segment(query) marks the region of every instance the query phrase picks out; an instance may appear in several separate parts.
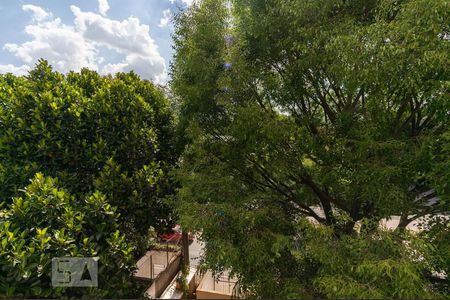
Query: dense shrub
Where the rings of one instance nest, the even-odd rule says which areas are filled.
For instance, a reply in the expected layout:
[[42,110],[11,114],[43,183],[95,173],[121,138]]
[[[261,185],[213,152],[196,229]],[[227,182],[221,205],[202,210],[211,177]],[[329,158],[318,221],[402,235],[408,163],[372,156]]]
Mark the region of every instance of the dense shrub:
[[[118,213],[107,201],[105,196],[97,192],[83,198],[78,198],[72,195],[66,190],[59,188],[57,180],[38,173],[20,195],[14,198],[10,205],[0,211],[0,295],[8,297],[42,298],[79,297],[83,296],[94,297],[137,297],[140,290],[131,279],[131,274],[134,269],[135,260],[132,254],[133,248],[119,231]],[[51,261],[53,257],[99,257],[99,288],[64,288],[51,286]]]
[[[42,60],[27,76],[0,75],[0,209],[0,296],[17,297],[140,297],[144,289],[137,286],[131,277],[137,257],[145,250],[149,242],[145,241],[150,226],[160,230],[171,222],[171,212],[163,199],[172,192],[168,172],[177,159],[173,143],[173,115],[168,101],[161,90],[148,81],[142,80],[134,73],[120,73],[114,76],[102,76],[85,68],[78,73],[71,72],[66,75],[53,71],[46,61]],[[99,288],[52,288],[51,283],[51,258],[62,256],[99,256]]]
[[114,76],[100,76],[96,72],[84,69],[79,73],[71,72],[65,76],[52,70],[46,61],[41,61],[26,77],[17,77],[10,74],[0,76],[0,201],[9,202],[36,172],[57,178],[61,186],[80,198],[97,190],[106,195],[110,204],[118,208],[121,226],[130,240],[137,241],[146,233],[150,225],[160,228],[170,217],[170,211],[163,201],[164,196],[170,192],[167,173],[176,158],[172,143],[173,118],[169,103],[162,93],[151,82],[141,79],[134,73],[121,73]]

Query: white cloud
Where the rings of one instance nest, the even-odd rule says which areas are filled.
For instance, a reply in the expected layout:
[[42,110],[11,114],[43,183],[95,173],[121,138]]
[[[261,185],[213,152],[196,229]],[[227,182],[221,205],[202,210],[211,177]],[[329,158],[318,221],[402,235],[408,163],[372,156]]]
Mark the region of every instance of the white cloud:
[[24,5],[23,4],[22,8],[24,11],[31,12],[32,14],[32,20],[36,22],[39,22],[52,17],[52,15],[51,13],[47,13],[45,10],[40,7],[34,5],[28,4]]
[[26,75],[30,68],[28,65],[24,65],[17,67],[11,64],[6,64],[8,65],[0,65],[0,74],[3,73],[12,73],[18,75]]
[[193,4],[194,0],[182,0],[182,2],[188,6],[191,6]]
[[98,7],[100,14],[103,14],[101,15],[106,16],[106,12],[110,9],[110,7],[107,0],[98,0]]
[[74,22],[78,31],[83,34],[84,38],[99,46],[105,46],[116,51],[126,56],[124,60],[120,63],[106,65],[102,71],[104,73],[113,73],[119,71],[128,71],[133,69],[144,78],[151,79],[165,78],[164,73],[166,68],[164,60],[160,54],[157,45],[151,37],[149,31],[149,26],[140,23],[139,19],[132,17],[122,21],[111,20],[91,12],[84,12],[74,5],[70,7],[75,16]]
[[[190,6],[194,3],[194,0],[177,0],[189,7]],[[178,1],[176,0],[169,0],[171,4],[174,4]]]
[[79,71],[82,67],[86,67],[97,70],[96,61],[97,52],[93,45],[85,41],[82,35],[72,27],[62,24],[60,18],[26,26],[25,32],[32,37],[31,41],[24,42],[21,45],[8,43],[2,48],[12,53],[28,65],[31,66],[35,64],[39,58],[44,58],[59,71],[64,72],[71,70]]
[[151,57],[142,56],[134,54],[131,54],[126,56],[125,60],[120,63],[114,64],[109,64],[104,67],[102,71],[103,74],[134,71],[142,77],[145,78],[153,78],[156,83],[163,83],[167,81],[167,72],[164,64],[162,64],[158,61],[156,61]]
[[[57,71],[64,72],[72,70],[77,71],[84,67],[99,71],[103,74],[134,70],[142,77],[146,79],[151,79],[161,83],[167,81],[167,74],[165,62],[159,52],[156,44],[150,35],[149,25],[141,24],[139,19],[132,17],[121,21],[113,20],[92,12],[84,12],[74,5],[70,7],[74,15],[74,26],[64,25],[59,18],[55,18],[40,7],[24,5],[23,9],[33,13],[33,23],[25,27],[25,31],[32,39],[21,44],[9,43],[4,45],[3,49],[10,52],[25,63],[22,67],[17,67],[10,65],[0,65],[0,72],[12,72],[18,74],[23,74],[41,58],[46,59]],[[101,50],[105,47],[123,56],[122,62],[108,62],[101,54]]]
[[168,9],[163,11],[163,16],[162,16],[158,25],[160,27],[165,27],[170,23],[171,13],[170,9]]
[[160,57],[154,40],[150,37],[149,30],[149,25],[141,24],[138,18],[132,17],[122,21],[112,20],[91,12],[82,12],[77,6],[71,6],[71,9],[75,16],[74,22],[78,31],[87,39],[97,43],[102,44],[119,52],[124,53],[137,53],[141,55]]

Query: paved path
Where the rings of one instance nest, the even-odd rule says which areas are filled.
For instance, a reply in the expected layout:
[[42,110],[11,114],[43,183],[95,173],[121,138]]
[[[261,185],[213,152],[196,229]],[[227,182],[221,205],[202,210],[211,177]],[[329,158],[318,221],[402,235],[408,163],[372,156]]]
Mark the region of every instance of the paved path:
[[199,263],[201,254],[203,253],[203,243],[202,243],[195,237],[192,243],[189,247],[190,265],[192,267],[197,267],[197,266]]
[[[197,240],[196,236],[193,241],[189,247],[190,267],[189,276],[188,274],[187,279],[188,283],[192,279],[196,272],[200,257],[203,251],[203,244]],[[163,299],[181,299],[182,295],[182,292],[176,289],[176,279],[180,273],[180,271],[174,278],[166,289],[163,293],[160,298]]]

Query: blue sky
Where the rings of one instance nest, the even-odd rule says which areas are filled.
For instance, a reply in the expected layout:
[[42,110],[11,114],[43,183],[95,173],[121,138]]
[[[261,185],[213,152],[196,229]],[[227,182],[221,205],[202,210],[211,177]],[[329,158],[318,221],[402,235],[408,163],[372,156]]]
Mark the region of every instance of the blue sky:
[[87,67],[103,74],[134,70],[144,78],[153,80],[159,83],[166,83],[169,63],[173,53],[171,37],[173,30],[170,16],[192,4],[192,0],[0,0],[0,28],[2,33],[0,37],[0,73],[10,72],[21,75],[26,73],[41,58],[47,59],[57,71],[64,72]]

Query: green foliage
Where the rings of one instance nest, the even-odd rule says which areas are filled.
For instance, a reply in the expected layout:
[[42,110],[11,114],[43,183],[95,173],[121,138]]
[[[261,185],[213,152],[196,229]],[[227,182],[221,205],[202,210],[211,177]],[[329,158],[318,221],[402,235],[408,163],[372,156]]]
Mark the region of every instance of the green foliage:
[[425,179],[431,182],[440,196],[441,200],[441,205],[448,205],[450,202],[450,172],[448,172],[450,165],[450,161],[447,156],[450,152],[450,129],[449,131],[450,125],[447,125],[447,130],[439,135],[430,137],[429,141],[425,145],[424,150],[425,154],[425,158],[423,162],[424,166],[424,171],[422,175]]
[[[450,102],[448,96],[449,4],[447,0],[428,1],[420,0],[391,1],[293,0],[205,0],[178,16],[176,27],[176,54],[172,69],[172,88],[180,103],[182,125],[190,142],[185,150],[179,175],[182,185],[177,198],[177,208],[183,224],[200,232],[206,244],[205,265],[217,272],[228,268],[237,275],[250,294],[259,297],[332,297],[407,298],[440,296],[438,289],[425,274],[443,269],[432,261],[446,256],[430,249],[431,237],[416,241],[412,236],[377,232],[379,220],[395,215],[402,216],[400,229],[424,215],[439,215],[450,211],[448,196],[448,114]],[[291,245],[299,234],[298,226],[305,218],[320,225],[304,229],[312,236],[326,234],[316,239],[298,236],[304,247],[300,255]],[[418,194],[434,188],[440,198],[439,205],[430,206]],[[418,263],[413,251],[423,252],[425,263]],[[310,250],[311,246],[320,253],[318,258]],[[440,236],[444,229],[435,227]]]
[[[430,250],[426,259],[430,265],[429,269],[434,270],[434,273],[428,274],[436,289],[441,290],[448,295],[450,295],[450,277],[447,275],[450,274],[450,223],[447,218],[440,216],[436,216],[427,219],[423,225],[426,229],[419,235],[428,243]],[[447,274],[446,278],[444,274]]]
[[[299,227],[299,240],[293,253],[296,257],[301,268],[300,276],[304,285],[311,288],[316,294],[329,298],[368,298],[372,299],[391,298],[409,299],[420,298],[434,298],[443,296],[434,291],[422,272],[425,262],[422,257],[428,254],[421,240],[413,236],[408,237],[409,243],[404,242],[405,237],[389,231],[379,231],[371,236],[360,235],[356,236],[346,236],[338,240],[333,238],[332,231],[320,227],[316,227],[307,222],[303,222]],[[412,247],[414,242],[418,244]]]
[[[177,33],[174,37],[174,42],[177,49],[175,56],[176,63],[172,67],[172,88],[178,95],[182,95],[180,103],[180,127],[186,129],[191,118],[195,118],[205,122],[214,118],[220,118],[221,110],[214,96],[222,89],[217,82],[223,70],[223,63],[222,55],[224,54],[225,44],[223,37],[225,33],[224,28],[225,23],[226,11],[219,1],[204,0],[201,6],[194,5],[195,10],[193,9],[180,14],[176,17],[177,21],[180,25],[177,29]],[[189,39],[189,43],[184,42]]]
[[[59,188],[57,180],[38,173],[18,197],[6,208],[0,210],[0,239],[1,243],[0,260],[0,295],[4,297],[35,298],[88,297],[92,298],[119,297],[137,297],[141,292],[131,279],[131,275],[134,270],[133,246],[125,241],[125,236],[119,232],[119,214],[107,201],[105,196],[97,192],[78,200],[66,190]],[[55,257],[68,257],[99,257],[99,288],[73,288],[51,287],[51,260]]]
[[10,74],[0,76],[0,199],[8,203],[36,172],[57,178],[62,186],[71,193],[81,198],[97,190],[106,195],[110,204],[118,208],[122,226],[131,240],[137,240],[146,233],[150,225],[159,228],[166,225],[161,219],[170,218],[170,211],[162,200],[171,190],[167,173],[176,160],[176,152],[173,146],[173,116],[168,102],[163,95],[151,82],[141,79],[132,72],[103,77],[92,71],[84,69],[79,73],[71,72],[65,76],[53,70],[43,59],[26,77],[17,77]]

